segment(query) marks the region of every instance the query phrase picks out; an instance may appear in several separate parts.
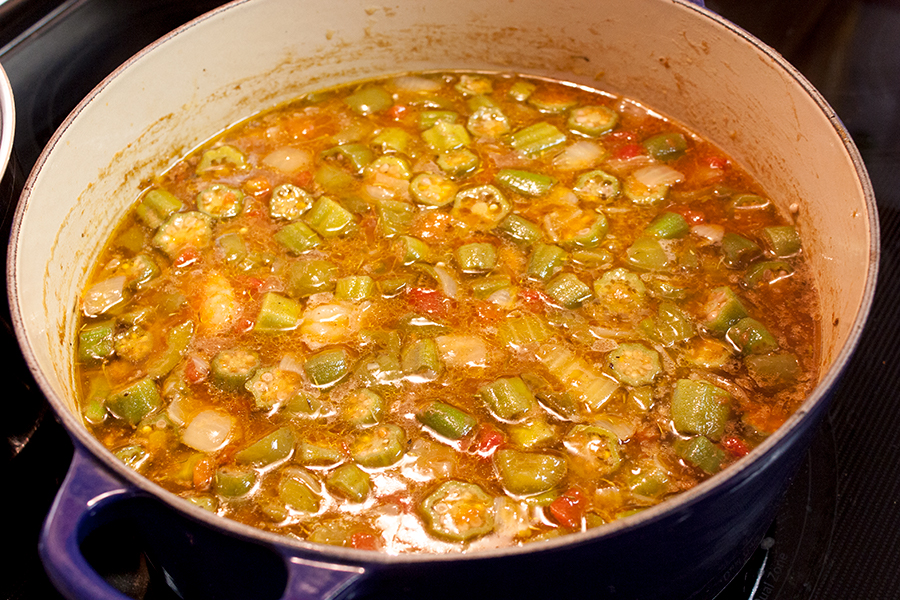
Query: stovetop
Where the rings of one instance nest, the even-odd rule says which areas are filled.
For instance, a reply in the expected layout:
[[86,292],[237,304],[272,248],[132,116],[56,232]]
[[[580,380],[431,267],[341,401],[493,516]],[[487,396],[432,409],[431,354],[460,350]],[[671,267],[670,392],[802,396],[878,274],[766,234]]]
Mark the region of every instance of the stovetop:
[[[707,7],[740,25],[778,50],[816,85],[841,117],[860,150],[874,184],[882,232],[880,279],[870,320],[838,389],[828,417],[818,433],[801,469],[761,546],[716,600],[885,600],[900,597],[900,405],[897,392],[900,387],[900,306],[898,302],[900,226],[900,3],[889,0],[754,0],[707,0]],[[18,193],[39,152],[67,113],[108,73],[152,40],[223,2],[212,0],[67,0],[0,0],[0,61],[10,78],[16,99],[17,125],[13,159],[0,184],[0,235],[7,236]],[[4,540],[13,549],[0,578],[0,600],[60,599],[45,575],[36,550],[40,527],[72,457],[72,444],[29,375],[11,329],[6,301],[0,308],[1,381],[7,391],[0,423],[6,442],[0,461],[0,471],[6,490]],[[174,597],[144,563],[123,565],[103,559],[99,551],[96,566],[134,597],[149,600]]]

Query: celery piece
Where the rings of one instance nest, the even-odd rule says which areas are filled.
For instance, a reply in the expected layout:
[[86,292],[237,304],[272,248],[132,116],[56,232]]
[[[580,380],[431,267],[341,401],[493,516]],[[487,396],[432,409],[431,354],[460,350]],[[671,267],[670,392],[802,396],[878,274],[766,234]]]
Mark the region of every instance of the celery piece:
[[356,180],[353,175],[335,165],[326,162],[318,166],[314,176],[315,181],[326,193],[337,194],[341,194],[356,184]]
[[273,190],[269,202],[269,215],[274,219],[280,219],[290,221],[295,221],[308,211],[314,202],[313,198],[308,192],[297,186],[289,183],[285,183],[278,186]]
[[477,423],[476,419],[467,413],[456,407],[439,401],[433,401],[416,414],[417,420],[443,437],[455,440],[463,438],[471,432]]
[[327,488],[337,495],[350,501],[357,503],[364,502],[371,492],[372,488],[371,476],[354,464],[348,463],[338,467],[327,476],[325,483]]
[[503,487],[512,494],[522,496],[539,494],[551,490],[560,484],[564,480],[567,470],[567,464],[564,458],[554,454],[522,451],[505,448],[501,448],[494,453],[493,462]]
[[327,260],[315,258],[312,258],[291,263],[287,280],[287,288],[291,296],[302,298],[318,292],[332,291],[335,287],[337,275],[339,271],[338,267]]
[[613,175],[602,170],[596,169],[582,174],[576,179],[573,191],[579,199],[583,201],[597,203],[607,203],[614,199],[620,192],[621,185],[619,179]]
[[495,183],[508,191],[514,192],[524,196],[533,198],[545,195],[555,186],[558,180],[551,176],[539,173],[517,169],[510,169],[508,168],[499,170],[495,178]]
[[514,100],[521,102],[527,101],[528,97],[533,93],[536,88],[535,84],[531,82],[523,80],[518,80],[509,88],[508,96]]
[[303,222],[297,221],[287,225],[274,234],[274,239],[280,243],[292,253],[298,255],[302,254],[321,245],[322,241],[321,237]]
[[303,308],[302,304],[297,301],[274,292],[267,292],[263,297],[260,309],[253,329],[258,332],[275,332],[293,330],[299,325],[302,316]]
[[413,313],[408,313],[400,318],[397,322],[397,326],[401,333],[408,335],[413,334],[417,336],[436,336],[445,334],[450,332],[450,328],[442,323],[426,317]]
[[623,268],[617,268],[605,272],[601,277],[594,282],[594,293],[600,304],[613,313],[623,315],[632,312],[646,304],[646,287],[638,275]]
[[687,149],[687,141],[683,134],[676,132],[667,132],[655,135],[643,141],[642,144],[651,156],[657,160],[664,161],[670,161],[675,160],[683,156]]
[[239,215],[243,207],[244,194],[241,190],[222,184],[214,184],[198,193],[195,200],[198,210],[210,217],[216,219],[231,218]]
[[524,155],[531,158],[539,156],[564,144],[567,139],[566,135],[553,125],[542,121],[523,128],[508,136],[508,141],[513,148]]
[[356,462],[366,468],[376,468],[389,466],[397,462],[405,453],[407,445],[407,438],[404,430],[399,426],[392,424],[380,424],[359,432],[351,443],[350,450],[351,455]]
[[378,285],[382,295],[387,298],[393,297],[399,294],[408,287],[413,285],[416,278],[411,275],[403,275],[401,276],[389,278],[378,281]]
[[211,172],[223,173],[233,170],[247,168],[246,159],[243,153],[235,147],[228,145],[224,145],[210,149],[204,152],[196,168],[196,174],[201,175]]
[[509,378],[502,378],[480,388],[478,392],[484,402],[491,412],[501,419],[506,420],[513,420],[521,417],[534,408],[535,404],[535,399],[530,389],[520,377],[511,377]]
[[221,250],[224,256],[225,262],[229,265],[239,267],[249,256],[249,251],[245,242],[239,233],[235,232],[231,232],[222,235],[216,239],[216,244]]
[[570,110],[567,120],[567,126],[571,129],[583,134],[596,137],[612,129],[618,122],[619,116],[617,112],[607,106],[597,105],[587,105],[574,108]]
[[252,350],[244,348],[228,348],[220,351],[211,359],[209,377],[211,382],[220,389],[231,392],[235,392],[243,389],[249,379],[254,375],[261,364],[259,354]]
[[424,499],[419,508],[428,531],[436,537],[455,542],[465,542],[490,533],[495,528],[494,498],[476,484],[457,480],[451,480],[443,483]]
[[730,407],[731,395],[725,390],[705,381],[698,380],[678,379],[671,398],[671,414],[674,426],[679,433],[703,435],[713,440],[719,440],[724,433],[731,411]]
[[540,343],[552,337],[553,331],[541,317],[535,315],[526,314],[508,318],[498,325],[498,339],[505,345],[520,347],[527,344]]
[[644,230],[644,234],[655,238],[664,239],[670,239],[681,238],[685,236],[690,232],[690,228],[686,220],[681,214],[673,212],[664,212],[655,218]]
[[145,228],[141,225],[135,224],[127,228],[123,231],[115,236],[113,245],[120,247],[130,253],[135,254],[140,253],[145,247],[146,241]]
[[597,247],[606,235],[609,227],[609,223],[607,217],[602,213],[596,211],[593,221],[585,228],[574,232],[561,241],[562,245],[567,248],[578,248],[591,249]]
[[793,267],[785,261],[777,260],[775,261],[761,261],[750,266],[745,273],[744,280],[749,287],[753,288],[763,285],[773,284],[792,275],[794,271]]
[[553,443],[556,438],[556,429],[542,417],[530,420],[523,423],[509,425],[507,429],[509,434],[509,438],[512,443],[519,448],[529,450],[541,446]]
[[367,298],[371,297],[374,291],[374,281],[371,277],[363,275],[364,276],[350,276],[338,279],[335,288],[335,297],[340,300],[358,302]]
[[439,153],[447,152],[459,148],[471,146],[471,138],[464,125],[442,121],[437,121],[433,126],[422,132],[422,138],[430,148]]
[[379,132],[372,140],[372,145],[378,147],[383,151],[393,151],[405,154],[409,154],[410,147],[413,141],[413,136],[401,128],[395,127],[386,127]]
[[778,348],[778,342],[760,321],[747,317],[737,322],[726,331],[726,339],[738,349],[743,355],[754,354],[766,354]]
[[407,375],[415,375],[427,378],[434,378],[442,372],[443,368],[435,342],[430,338],[419,338],[408,343],[402,348],[400,357],[402,370]]
[[115,350],[114,340],[115,324],[114,320],[109,319],[103,321],[91,323],[83,326],[79,333],[78,340],[78,360],[82,363],[90,365],[97,364],[110,357],[114,354]]
[[495,268],[497,261],[497,255],[495,245],[485,242],[482,243],[476,242],[474,243],[464,244],[456,249],[455,254],[456,259],[459,266],[462,271],[468,273],[475,273],[489,271]]
[[458,188],[456,184],[446,177],[438,174],[426,173],[420,173],[413,178],[410,183],[409,188],[410,193],[416,202],[429,206],[443,206],[448,204],[453,201]]
[[213,230],[210,217],[198,211],[173,213],[163,224],[162,222],[152,240],[152,245],[173,259],[177,257],[181,251],[188,247],[200,250],[204,249],[212,243]]
[[401,235],[398,239],[398,245],[400,250],[401,260],[404,265],[409,265],[418,262],[430,262],[432,259],[431,249],[426,243],[419,239],[411,236]]
[[146,367],[148,376],[154,379],[158,379],[166,375],[173,370],[187,353],[194,334],[194,322],[187,320],[171,328],[166,334],[166,345],[165,350],[158,354],[150,364]]
[[725,266],[732,269],[743,268],[746,264],[760,256],[762,251],[758,244],[748,238],[732,232],[728,232],[724,234],[721,243],[721,249]]
[[305,469],[298,467],[288,467],[283,470],[277,488],[279,498],[288,508],[301,512],[314,513],[318,512],[321,501],[321,486],[315,476]]
[[543,235],[540,227],[528,220],[516,214],[510,214],[499,223],[497,228],[515,241],[527,245],[533,244],[541,240]]
[[216,493],[223,497],[232,499],[242,497],[248,494],[255,486],[258,476],[257,472],[250,467],[231,465],[224,465],[216,471],[214,482]]
[[344,379],[349,372],[350,366],[350,355],[343,347],[321,351],[308,357],[304,363],[304,370],[311,381],[317,388],[330,388]]
[[756,354],[744,357],[744,363],[751,377],[758,386],[765,389],[778,389],[796,383],[801,375],[801,371],[798,359],[795,355],[788,353],[776,353],[772,354]]
[[480,231],[484,231],[492,229],[508,215],[512,207],[500,190],[491,185],[481,185],[460,190],[454,197],[454,204],[451,210],[451,215],[470,228]]
[[650,237],[643,236],[636,239],[626,250],[626,262],[631,266],[642,270],[651,271],[660,271],[665,270],[671,266],[671,260],[662,245],[657,239]]
[[136,214],[145,225],[152,229],[158,228],[166,219],[183,208],[183,202],[178,198],[166,190],[158,188],[153,188],[146,192],[135,210]]
[[390,93],[380,86],[373,86],[364,87],[344,98],[344,103],[357,113],[361,115],[368,115],[384,111],[393,105],[393,99]]
[[472,134],[479,137],[498,138],[510,131],[510,123],[508,117],[498,106],[484,105],[478,107],[474,110],[467,120],[466,125],[467,130]]
[[641,344],[633,343],[628,343],[620,345],[607,355],[607,360],[614,375],[621,383],[634,387],[652,384],[661,371],[661,365],[658,353]]
[[245,389],[253,395],[255,407],[262,410],[269,410],[283,404],[291,404],[301,392],[303,383],[301,375],[294,371],[274,367],[258,369],[254,375],[245,383]]
[[721,466],[725,459],[725,455],[724,451],[716,446],[708,439],[702,435],[685,440],[676,440],[674,444],[675,453],[690,464],[700,469],[709,474],[714,474],[721,470]]
[[257,467],[265,466],[288,458],[294,450],[295,437],[291,427],[284,426],[266,435],[239,451],[234,456],[235,462],[240,465],[249,465]]
[[526,273],[530,278],[545,281],[561,269],[567,260],[568,255],[565,250],[555,245],[549,244],[537,243],[534,247],[526,269]]
[[355,225],[354,215],[331,197],[323,196],[317,199],[305,216],[306,223],[321,236],[325,238],[332,238],[342,236],[353,230]]
[[458,122],[460,117],[458,112],[450,110],[427,110],[419,113],[418,120],[418,128],[422,131],[428,130],[434,126],[439,122],[445,122],[449,124],[454,124]]
[[788,225],[776,226],[766,227],[762,230],[761,235],[767,246],[776,257],[785,257],[793,255],[797,253],[801,250],[801,242],[799,234],[794,226]]
[[507,275],[494,275],[492,276],[483,277],[472,282],[470,289],[475,297],[482,300],[487,299],[493,294],[501,290],[509,290],[511,287],[511,278]]
[[488,77],[481,75],[474,75],[462,74],[453,89],[466,96],[490,94],[493,90],[492,80]]
[[374,425],[382,420],[385,409],[384,399],[377,393],[368,389],[357,389],[344,398],[341,413],[344,419],[352,425],[358,427]]
[[716,333],[723,334],[733,325],[748,315],[746,310],[733,290],[725,285],[711,290],[705,303],[701,308],[701,323],[708,329]]
[[572,427],[563,440],[563,444],[567,451],[581,461],[591,477],[603,477],[617,470],[622,465],[622,458],[619,451],[620,441],[616,435],[604,427],[597,425],[578,424]]
[[389,238],[404,234],[408,232],[417,213],[416,207],[412,204],[407,202],[395,200],[379,200],[377,208],[379,230],[382,236]]
[[537,355],[542,364],[547,368],[551,375],[558,379],[568,393],[583,403],[592,411],[598,411],[609,401],[620,387],[618,381],[610,377],[597,372],[594,366],[564,346],[556,344],[551,341],[544,344],[537,350]]
[[87,422],[95,425],[105,421],[108,413],[106,405],[106,400],[110,393],[111,387],[108,379],[102,370],[90,376],[89,383],[84,395],[83,414]]
[[133,426],[137,426],[145,417],[161,408],[163,401],[156,383],[149,376],[111,392],[106,402],[108,410],[114,416]]
[[459,148],[440,153],[435,161],[442,171],[452,177],[458,178],[469,174],[476,170],[480,164],[480,158],[467,148]]
[[560,305],[569,308],[576,308],[592,297],[591,288],[572,273],[562,273],[546,284],[545,289],[546,293]]

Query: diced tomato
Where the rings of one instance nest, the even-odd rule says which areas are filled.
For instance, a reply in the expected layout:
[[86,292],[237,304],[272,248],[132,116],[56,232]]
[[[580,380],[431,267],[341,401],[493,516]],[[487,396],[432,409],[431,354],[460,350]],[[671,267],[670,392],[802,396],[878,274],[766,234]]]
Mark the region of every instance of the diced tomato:
[[212,484],[213,478],[215,474],[215,464],[210,458],[204,457],[195,464],[192,474],[192,482],[195,489],[200,491],[209,489]]
[[245,317],[241,317],[237,322],[235,326],[235,330],[239,333],[244,333],[248,332],[252,330],[254,326],[254,321]]
[[604,135],[604,141],[608,141],[612,142],[614,141],[634,143],[639,139],[636,132],[629,130],[615,130]]
[[473,453],[485,458],[490,457],[497,448],[505,443],[505,434],[490,423],[485,423],[479,427],[474,436],[468,450]]
[[542,313],[553,303],[551,298],[546,294],[540,290],[524,288],[517,291],[518,296],[524,304],[526,309],[532,312]]
[[613,159],[624,160],[631,159],[644,153],[644,149],[641,145],[633,143],[629,143],[620,147],[613,152]]
[[393,120],[398,121],[402,119],[406,114],[409,110],[407,106],[400,104],[395,104],[389,109],[385,112],[387,117]]
[[407,297],[410,303],[416,310],[438,318],[447,316],[456,306],[456,302],[439,291],[433,289],[416,287],[407,290]]
[[185,377],[189,383],[194,384],[199,383],[205,380],[208,374],[209,369],[209,365],[205,360],[198,356],[192,356],[186,361],[184,371]]
[[312,183],[313,179],[313,173],[308,170],[304,170],[297,173],[292,176],[292,182],[299,187],[304,188],[308,186]]
[[417,222],[415,228],[412,234],[427,241],[441,238],[447,235],[452,227],[452,219],[449,214],[438,211],[427,211]]
[[377,537],[371,533],[365,532],[355,532],[350,537],[349,543],[352,548],[368,550],[377,550],[379,546]]
[[483,323],[488,324],[495,323],[506,316],[507,311],[492,303],[488,302],[476,302],[474,306],[477,318]]
[[704,223],[706,222],[706,216],[702,211],[683,205],[673,205],[668,208],[669,211],[677,213],[684,217],[688,224],[693,225]]
[[723,447],[736,457],[742,457],[746,455],[750,452],[750,448],[742,439],[735,437],[728,437],[723,439],[721,443]]
[[571,487],[549,504],[549,511],[554,520],[562,526],[568,529],[580,529],[583,517],[587,507],[587,500],[583,492],[578,487]]
[[177,268],[184,268],[196,262],[200,259],[200,255],[196,248],[189,247],[184,249],[174,260],[174,266]]
[[709,168],[722,170],[726,168],[728,164],[728,160],[726,158],[716,155],[710,155],[706,157],[704,161]]

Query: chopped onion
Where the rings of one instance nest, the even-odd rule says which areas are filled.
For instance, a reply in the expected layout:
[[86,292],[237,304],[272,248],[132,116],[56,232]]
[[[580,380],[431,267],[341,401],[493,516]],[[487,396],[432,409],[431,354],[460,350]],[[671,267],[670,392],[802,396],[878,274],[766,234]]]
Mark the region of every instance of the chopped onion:
[[458,294],[458,283],[452,274],[442,265],[439,264],[434,266],[435,275],[436,274],[444,294],[451,298],[457,298]]
[[220,450],[228,443],[236,420],[231,416],[216,410],[210,409],[198,413],[182,433],[182,440],[184,444],[199,451],[209,453]]
[[569,171],[589,169],[594,167],[603,159],[606,154],[606,150],[599,144],[595,142],[586,140],[576,142],[565,149],[553,159],[553,164],[556,168]]
[[700,224],[692,227],[691,232],[696,235],[705,239],[712,243],[719,243],[722,241],[724,234],[724,229],[721,225],[707,224]]
[[480,337],[462,334],[450,334],[436,337],[435,341],[442,359],[448,365],[456,367],[486,367],[488,350],[486,343]]
[[279,363],[278,368],[284,371],[294,372],[300,374],[304,373],[303,365],[294,355],[289,353],[284,356]]
[[282,147],[270,153],[262,160],[263,164],[287,174],[293,174],[305,169],[310,169],[312,164],[312,160],[308,151],[302,149],[291,147]]
[[434,92],[440,89],[443,83],[434,79],[417,76],[401,76],[393,79],[392,83],[394,88],[398,91],[418,93],[419,92]]
[[653,189],[659,186],[671,186],[684,180],[684,175],[680,172],[666,165],[658,164],[654,164],[639,169],[633,173],[634,178],[640,183],[648,188]]
[[188,401],[183,395],[177,394],[170,402],[166,412],[167,416],[178,426],[185,426],[187,415],[187,407]]
[[82,308],[85,315],[89,317],[96,316],[103,313],[124,300],[124,288],[126,280],[125,276],[117,276],[102,281],[94,285],[86,291],[82,304]]

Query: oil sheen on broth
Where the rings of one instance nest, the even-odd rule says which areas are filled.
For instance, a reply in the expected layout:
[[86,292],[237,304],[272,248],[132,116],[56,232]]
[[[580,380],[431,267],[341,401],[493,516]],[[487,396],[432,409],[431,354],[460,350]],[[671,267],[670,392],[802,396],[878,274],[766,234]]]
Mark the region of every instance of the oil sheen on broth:
[[81,302],[76,374],[85,421],[93,433],[125,463],[171,492],[222,516],[301,539],[366,549],[441,552],[522,544],[604,525],[666,500],[739,460],[784,422],[816,382],[817,301],[797,230],[735,162],[687,129],[627,99],[554,81],[504,74],[443,72],[400,75],[315,93],[251,118],[214,139],[148,183],[96,262]]

